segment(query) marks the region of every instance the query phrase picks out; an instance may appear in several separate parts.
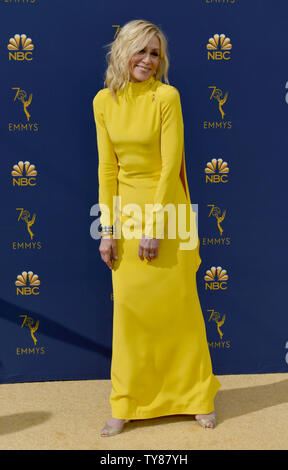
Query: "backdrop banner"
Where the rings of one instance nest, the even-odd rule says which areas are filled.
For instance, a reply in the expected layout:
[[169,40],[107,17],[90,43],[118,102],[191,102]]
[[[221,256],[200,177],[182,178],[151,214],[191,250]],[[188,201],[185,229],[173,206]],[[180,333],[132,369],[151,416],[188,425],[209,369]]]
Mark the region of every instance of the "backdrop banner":
[[158,25],[167,37],[170,62],[169,82],[179,90],[184,120],[186,168],[191,200],[196,210],[202,262],[197,273],[198,293],[203,312],[214,371],[216,375],[288,372],[288,318],[285,309],[286,294],[285,267],[287,236],[286,194],[288,97],[287,46],[288,0],[201,0],[169,2],[163,0],[139,2],[132,0],[115,1],[93,0],[0,0],[1,128],[1,236],[0,379],[2,383],[61,380],[109,379],[112,349],[113,305],[111,271],[101,259],[96,227],[99,222],[98,199],[98,155],[92,102],[95,95],[104,86],[107,46],[115,38],[124,24],[132,19],[145,19]]

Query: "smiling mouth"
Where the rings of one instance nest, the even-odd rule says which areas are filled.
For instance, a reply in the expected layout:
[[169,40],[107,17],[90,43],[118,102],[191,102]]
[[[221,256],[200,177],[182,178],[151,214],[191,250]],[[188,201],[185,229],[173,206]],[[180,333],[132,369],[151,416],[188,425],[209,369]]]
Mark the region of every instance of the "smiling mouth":
[[146,68],[139,65],[135,66],[137,67],[144,71],[149,71],[152,69],[150,68]]

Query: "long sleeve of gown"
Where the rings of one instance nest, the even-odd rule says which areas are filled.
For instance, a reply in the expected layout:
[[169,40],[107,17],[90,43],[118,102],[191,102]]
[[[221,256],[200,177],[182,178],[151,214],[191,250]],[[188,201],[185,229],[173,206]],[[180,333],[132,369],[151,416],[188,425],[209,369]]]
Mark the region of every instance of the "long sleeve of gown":
[[[118,164],[117,158],[104,121],[104,107],[102,90],[100,90],[94,98],[93,101],[93,107],[97,136],[98,158],[99,159],[98,172],[99,196],[99,204],[101,212],[100,221],[101,225],[104,226],[113,225],[113,196],[117,196],[117,186]],[[108,207],[109,213],[107,210]]]
[[[145,235],[156,238],[156,214],[162,213],[166,204],[174,203],[176,190],[180,175],[184,142],[184,128],[181,103],[179,91],[175,87],[170,86],[161,97],[161,150],[162,168],[160,177],[156,189],[154,197],[154,207],[153,211],[147,211],[148,215],[148,221],[146,218],[145,231]],[[165,225],[158,222],[157,225],[160,229],[160,237],[163,238]],[[158,216],[158,220],[165,220]]]

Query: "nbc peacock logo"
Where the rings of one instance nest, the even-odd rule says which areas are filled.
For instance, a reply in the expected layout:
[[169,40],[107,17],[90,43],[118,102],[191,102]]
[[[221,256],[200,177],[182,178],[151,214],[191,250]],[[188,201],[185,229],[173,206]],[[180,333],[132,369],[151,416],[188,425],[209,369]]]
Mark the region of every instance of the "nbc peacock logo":
[[16,289],[16,294],[19,295],[39,295],[39,291],[40,281],[38,275],[33,273],[32,271],[27,272],[23,271],[21,274],[17,275],[17,280],[15,281]]
[[13,177],[13,181],[12,179],[13,186],[35,186],[36,184],[36,180],[37,172],[34,164],[32,164],[28,161],[22,162],[24,161],[19,161],[18,164],[13,165],[13,171],[12,169],[11,174]]
[[232,45],[229,37],[226,37],[225,34],[214,34],[214,36],[210,38],[209,39],[206,48],[208,51],[207,56],[208,60],[229,60],[231,59],[230,54],[231,48],[232,50]]
[[33,60],[32,50],[34,50],[34,46],[31,39],[25,34],[15,34],[14,37],[10,38],[7,47],[9,51],[9,60],[20,61],[29,61]]
[[205,182],[218,183],[226,183],[228,182],[228,178],[227,176],[230,170],[229,171],[228,163],[226,162],[221,158],[215,159],[217,158],[213,158],[211,161],[207,162],[206,167],[204,171],[206,174]]
[[204,275],[205,285],[205,290],[226,290],[227,288],[227,282],[228,278],[227,271],[220,266],[217,267],[213,266],[211,268],[207,270],[205,276]]

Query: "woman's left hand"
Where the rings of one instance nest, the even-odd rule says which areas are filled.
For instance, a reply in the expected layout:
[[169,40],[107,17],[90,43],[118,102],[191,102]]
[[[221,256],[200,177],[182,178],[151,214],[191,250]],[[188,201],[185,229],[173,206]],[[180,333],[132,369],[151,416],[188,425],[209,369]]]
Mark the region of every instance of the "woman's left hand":
[[158,248],[159,250],[160,239],[156,239],[145,236],[145,234],[142,234],[142,238],[139,244],[138,254],[141,260],[144,260],[145,257],[148,261],[150,261],[154,259],[158,256]]

